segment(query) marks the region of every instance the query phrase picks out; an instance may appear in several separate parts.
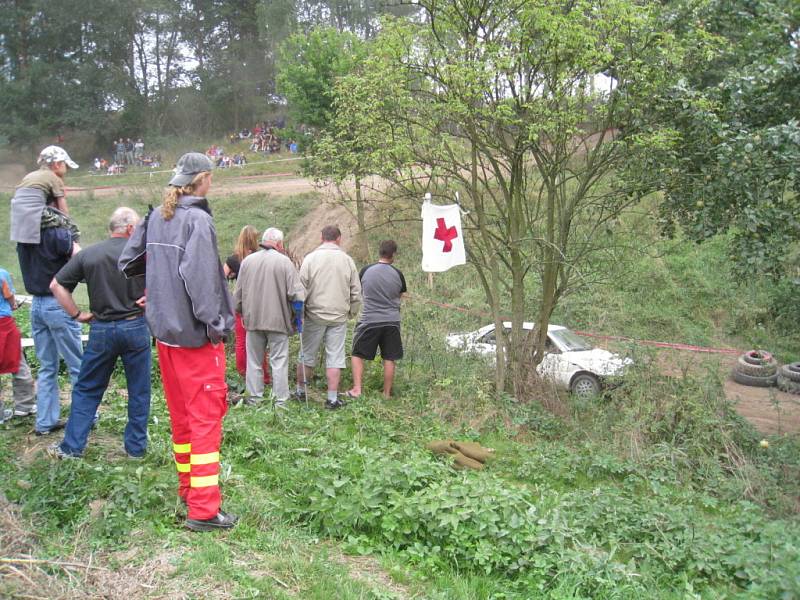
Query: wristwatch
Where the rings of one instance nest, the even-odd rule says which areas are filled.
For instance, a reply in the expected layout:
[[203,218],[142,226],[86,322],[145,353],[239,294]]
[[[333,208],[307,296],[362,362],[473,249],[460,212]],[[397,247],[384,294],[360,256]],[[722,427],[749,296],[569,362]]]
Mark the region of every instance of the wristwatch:
[[80,315],[82,311],[79,309],[77,313],[71,317],[72,320],[76,320]]

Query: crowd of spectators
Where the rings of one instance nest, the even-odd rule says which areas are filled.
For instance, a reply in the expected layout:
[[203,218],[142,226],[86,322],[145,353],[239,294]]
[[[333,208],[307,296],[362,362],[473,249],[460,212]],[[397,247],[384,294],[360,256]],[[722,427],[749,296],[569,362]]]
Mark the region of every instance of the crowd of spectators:
[[206,151],[205,154],[213,163],[217,168],[228,168],[236,166],[241,167],[245,166],[247,163],[247,159],[244,153],[240,152],[233,154],[226,154],[224,150],[219,146],[213,143]]
[[[381,241],[378,262],[359,270],[342,247],[342,231],[332,223],[321,230],[320,245],[303,258],[299,270],[285,249],[283,231],[269,226],[259,238],[256,227],[243,227],[234,255],[221,266],[209,198],[213,160],[205,154],[189,152],[178,160],[161,205],[143,219],[131,208],[118,207],[110,217],[107,239],[83,249],[66,201],[64,179],[68,168],[78,168],[63,148],[51,145],[40,152],[39,168],[24,177],[11,200],[11,242],[15,242],[23,284],[31,299],[30,323],[38,365],[35,406],[33,379],[21,348],[21,334],[12,313],[18,306],[9,271],[0,268],[0,373],[14,375],[13,408],[0,405],[0,420],[35,417],[33,434],[46,437],[64,429],[64,437],[47,448],[48,455],[60,459],[82,459],[98,417],[100,403],[119,360],[123,364],[127,387],[128,418],[123,437],[124,454],[135,460],[147,453],[153,360],[157,360],[169,415],[179,499],[186,508],[185,526],[194,531],[229,529],[239,520],[222,509],[220,452],[223,418],[231,401],[226,380],[225,342],[233,333],[237,338],[237,370],[245,376],[246,404],[257,405],[268,399],[276,411],[287,411],[289,399],[308,401],[308,381],[313,379],[319,353],[325,355],[326,409],[336,410],[361,397],[364,362],[373,360],[379,348],[384,365],[383,396],[391,397],[396,361],[404,357],[400,329],[400,303],[406,288],[404,276],[393,264],[398,245],[392,240]],[[341,394],[339,390],[341,371],[346,368],[345,345],[350,321],[359,315],[352,341],[353,388]],[[59,366],[63,358],[72,384],[69,419],[62,419]],[[289,337],[300,334],[294,393],[290,389]],[[78,306],[72,292],[81,281],[87,284],[89,311]],[[89,324],[88,344],[83,349],[80,324]],[[233,296],[227,286],[230,279],[236,280]],[[157,355],[152,354],[151,339],[156,341]]]
[[95,157],[90,168],[91,173],[113,175],[125,173],[129,166],[135,166],[157,168],[161,166],[161,154],[146,154],[143,140],[139,137],[135,143],[131,138],[118,138],[112,144],[110,161],[103,157]]
[[256,123],[252,129],[244,128],[240,131],[229,136],[229,140],[231,144],[243,141],[249,142],[248,149],[253,152],[268,154],[280,153],[282,148],[295,154],[298,150],[296,142],[292,140],[286,140],[281,138],[280,131],[285,127],[285,123],[282,119],[275,121],[264,121]]

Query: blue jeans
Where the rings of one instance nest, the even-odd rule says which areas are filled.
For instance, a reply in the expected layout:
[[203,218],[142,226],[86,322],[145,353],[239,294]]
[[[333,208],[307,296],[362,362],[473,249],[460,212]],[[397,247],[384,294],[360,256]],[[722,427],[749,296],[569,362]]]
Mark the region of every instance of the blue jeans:
[[35,428],[39,432],[46,432],[58,422],[60,414],[60,401],[58,385],[59,355],[66,363],[73,386],[77,380],[81,365],[81,359],[83,352],[80,338],[81,332],[80,324],[69,317],[53,296],[33,296],[30,317],[36,356],[40,364],[37,380],[37,414]]
[[128,320],[106,321],[91,321],[89,339],[85,350],[78,380],[73,389],[71,409],[63,440],[60,445],[62,451],[71,455],[81,455],[85,448],[97,409],[107,388],[118,357],[122,359],[128,389],[128,421],[124,434],[124,443],[127,453],[133,456],[143,456],[147,447],[147,425],[150,411],[151,389],[151,354],[150,333],[143,316]]

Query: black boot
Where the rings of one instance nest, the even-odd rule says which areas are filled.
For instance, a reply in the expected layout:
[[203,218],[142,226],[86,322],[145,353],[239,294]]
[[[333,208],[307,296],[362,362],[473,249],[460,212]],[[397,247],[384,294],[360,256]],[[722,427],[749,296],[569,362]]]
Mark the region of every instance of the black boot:
[[238,517],[227,513],[225,513],[221,508],[216,516],[206,520],[186,519],[185,526],[190,530],[199,532],[210,531],[221,529],[232,529],[238,520]]

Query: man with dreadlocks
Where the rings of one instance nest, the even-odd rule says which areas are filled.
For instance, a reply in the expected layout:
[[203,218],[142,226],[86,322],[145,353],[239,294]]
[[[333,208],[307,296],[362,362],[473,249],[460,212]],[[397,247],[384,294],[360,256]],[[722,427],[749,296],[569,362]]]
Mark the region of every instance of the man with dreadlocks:
[[220,448],[222,419],[227,409],[227,386],[225,380],[225,354],[224,341],[234,327],[233,303],[219,258],[216,235],[207,195],[211,184],[212,161],[203,154],[191,152],[180,157],[161,206],[139,224],[119,259],[119,268],[129,276],[146,273],[146,320],[157,342],[158,356],[163,385],[171,420],[173,447],[179,480],[179,495],[189,508],[185,527],[195,531],[207,531],[232,528],[238,518],[222,510],[219,483]]

